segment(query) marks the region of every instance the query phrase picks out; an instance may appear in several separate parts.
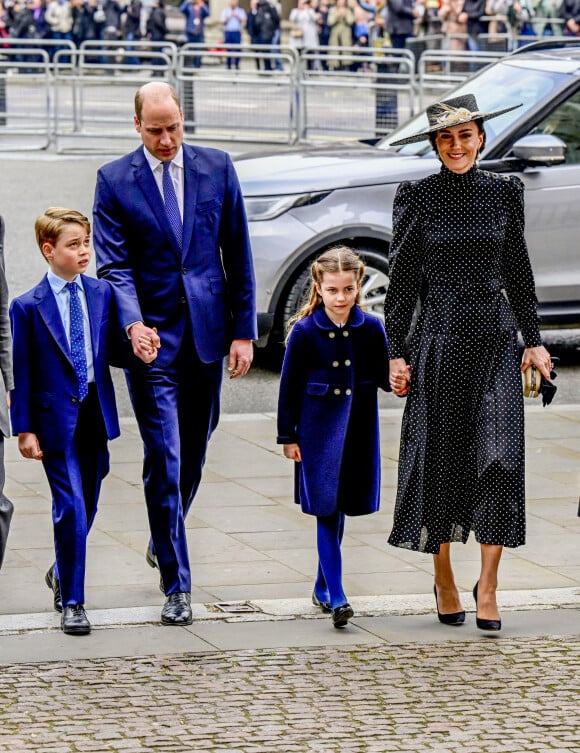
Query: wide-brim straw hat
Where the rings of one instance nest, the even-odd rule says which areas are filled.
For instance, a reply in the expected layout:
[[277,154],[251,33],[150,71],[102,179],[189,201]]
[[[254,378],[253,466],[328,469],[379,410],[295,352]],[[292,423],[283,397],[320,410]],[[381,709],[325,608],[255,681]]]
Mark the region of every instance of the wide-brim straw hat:
[[522,106],[520,103],[494,112],[484,112],[480,110],[473,94],[466,94],[450,99],[429,105],[426,110],[429,126],[427,130],[397,141],[390,142],[389,146],[397,146],[427,140],[430,135],[438,131],[475,120],[486,121]]

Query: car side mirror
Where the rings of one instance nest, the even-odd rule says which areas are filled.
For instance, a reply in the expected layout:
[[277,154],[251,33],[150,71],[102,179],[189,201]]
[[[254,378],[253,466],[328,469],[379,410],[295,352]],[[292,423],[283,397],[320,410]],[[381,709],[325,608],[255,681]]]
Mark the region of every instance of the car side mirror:
[[547,134],[531,134],[518,139],[513,146],[512,150],[513,156],[526,166],[544,166],[559,165],[566,162],[566,158],[567,146],[561,139],[553,135]]

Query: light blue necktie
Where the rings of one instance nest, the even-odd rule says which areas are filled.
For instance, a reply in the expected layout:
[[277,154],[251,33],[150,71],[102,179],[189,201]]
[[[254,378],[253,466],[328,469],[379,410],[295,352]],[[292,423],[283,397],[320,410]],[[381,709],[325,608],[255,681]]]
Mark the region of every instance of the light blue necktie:
[[78,382],[78,396],[80,401],[84,400],[88,393],[87,361],[86,357],[84,331],[82,306],[78,294],[78,288],[76,282],[69,282],[65,285],[69,291],[70,297],[70,347],[72,360]]
[[172,229],[181,249],[182,245],[183,227],[176,194],[170,172],[171,161],[163,162],[163,176],[162,181],[165,209],[167,215]]

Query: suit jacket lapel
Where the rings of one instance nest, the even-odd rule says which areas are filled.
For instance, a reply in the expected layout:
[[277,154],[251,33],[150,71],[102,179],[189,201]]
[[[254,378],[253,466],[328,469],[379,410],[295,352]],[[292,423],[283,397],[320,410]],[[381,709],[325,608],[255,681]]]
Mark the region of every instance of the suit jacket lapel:
[[150,167],[144,155],[143,151],[144,147],[140,147],[134,154],[132,163],[134,170],[135,183],[144,195],[149,205],[153,215],[170,242],[172,247],[176,254],[180,255],[180,249],[168,219],[162,197]]
[[96,281],[83,275],[83,280],[82,280],[86,298],[91,335],[93,357],[96,361],[99,352],[100,340],[100,326],[103,316],[103,307],[104,303],[103,296],[98,293]]
[[67,358],[72,364],[70,348],[68,342],[62,321],[54,295],[46,275],[36,288],[34,294],[38,307],[39,314],[44,321],[49,331]]
[[183,146],[184,168],[184,211],[183,234],[182,252],[184,256],[187,254],[191,243],[195,221],[195,217],[198,189],[198,182],[199,178],[196,160],[196,154],[194,149],[184,144]]

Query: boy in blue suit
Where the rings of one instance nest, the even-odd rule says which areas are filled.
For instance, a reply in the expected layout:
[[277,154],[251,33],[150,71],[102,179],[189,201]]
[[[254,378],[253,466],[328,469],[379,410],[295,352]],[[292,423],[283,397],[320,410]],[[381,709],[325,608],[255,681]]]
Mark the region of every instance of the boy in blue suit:
[[91,257],[89,220],[77,211],[63,208],[49,208],[36,220],[35,229],[38,245],[49,266],[49,271],[36,287],[13,300],[10,310],[12,327],[15,388],[11,392],[11,416],[13,433],[18,436],[19,450],[24,457],[42,461],[51,490],[56,561],[46,574],[46,582],[53,591],[55,610],[62,611],[61,626],[65,634],[86,635],[92,629],[84,609],[84,585],[87,536],[95,516],[101,484],[109,469],[108,440],[116,438],[120,433],[113,386],[109,368],[110,335],[118,325],[111,290],[106,282],[83,276]]

